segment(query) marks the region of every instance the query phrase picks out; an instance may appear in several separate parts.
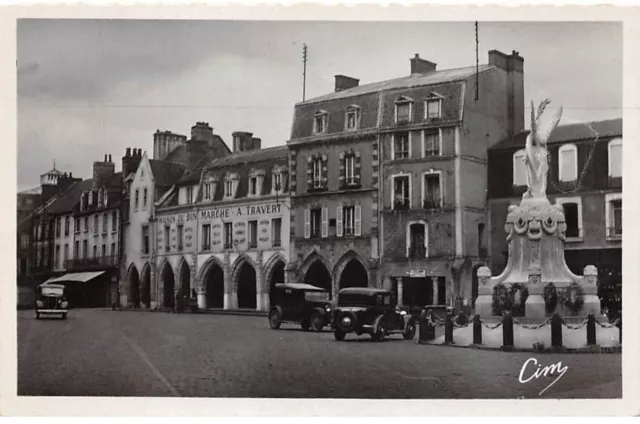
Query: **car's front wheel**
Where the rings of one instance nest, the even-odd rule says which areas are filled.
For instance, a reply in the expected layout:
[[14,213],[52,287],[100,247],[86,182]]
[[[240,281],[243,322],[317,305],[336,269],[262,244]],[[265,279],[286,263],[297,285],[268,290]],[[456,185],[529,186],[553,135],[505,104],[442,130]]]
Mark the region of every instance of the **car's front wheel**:
[[415,323],[409,323],[405,329],[405,331],[403,334],[404,339],[407,340],[412,340],[415,336],[416,332],[416,328]]
[[321,332],[323,328],[324,324],[324,318],[317,312],[313,312],[310,319],[311,327],[312,331],[317,332]]
[[345,338],[346,334],[344,331],[337,329],[335,329],[334,332],[334,336],[335,340],[339,341],[343,341]]
[[272,329],[279,329],[281,324],[281,319],[279,311],[277,309],[273,309],[270,313],[269,318],[269,324]]

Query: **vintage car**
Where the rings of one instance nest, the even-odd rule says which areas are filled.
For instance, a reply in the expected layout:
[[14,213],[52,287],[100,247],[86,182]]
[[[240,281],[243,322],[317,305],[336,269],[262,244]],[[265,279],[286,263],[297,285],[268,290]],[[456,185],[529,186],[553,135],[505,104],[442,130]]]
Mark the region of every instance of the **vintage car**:
[[405,339],[410,340],[415,337],[416,329],[416,319],[409,313],[398,306],[393,304],[391,292],[372,288],[344,288],[337,294],[337,305],[333,310],[333,321],[332,325],[335,339],[339,341],[343,341],[347,333],[353,333],[357,335],[370,334],[375,341],[383,341],[386,336],[394,334],[402,334]]
[[269,324],[272,329],[278,329],[283,322],[292,323],[299,323],[304,331],[308,331],[310,329],[315,332],[320,332],[326,326],[330,325],[331,313],[331,307],[329,299],[329,292],[322,288],[307,284],[301,283],[293,283],[285,284],[275,284],[272,292],[271,301],[272,302],[269,314]]
[[66,319],[68,310],[68,303],[66,295],[66,289],[64,285],[56,284],[40,284],[36,290],[36,300],[35,305],[36,319],[40,319],[41,316],[46,315],[55,315],[59,316],[63,319]]

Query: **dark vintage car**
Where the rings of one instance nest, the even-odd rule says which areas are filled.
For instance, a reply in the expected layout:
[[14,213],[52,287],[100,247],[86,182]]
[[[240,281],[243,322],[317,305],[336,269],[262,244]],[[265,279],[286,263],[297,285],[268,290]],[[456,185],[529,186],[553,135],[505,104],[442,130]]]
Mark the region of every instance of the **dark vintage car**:
[[68,303],[66,295],[66,289],[64,285],[56,284],[40,284],[36,290],[36,297],[35,307],[36,319],[40,319],[41,316],[54,315],[61,317],[62,319],[66,319],[68,310]]
[[383,341],[386,336],[394,334],[402,334],[405,339],[410,340],[415,337],[416,329],[416,318],[392,302],[392,295],[389,291],[371,288],[346,288],[339,291],[337,298],[337,305],[333,311],[333,327],[335,340],[343,341],[347,333],[353,333],[357,335],[370,334],[375,341]]
[[282,322],[293,323],[299,323],[304,331],[308,331],[310,329],[315,332],[320,332],[325,326],[330,325],[331,313],[331,306],[329,300],[329,294],[325,289],[311,285],[302,283],[290,283],[288,284],[276,284],[272,292],[272,302],[269,315],[269,324],[272,329],[278,329]]

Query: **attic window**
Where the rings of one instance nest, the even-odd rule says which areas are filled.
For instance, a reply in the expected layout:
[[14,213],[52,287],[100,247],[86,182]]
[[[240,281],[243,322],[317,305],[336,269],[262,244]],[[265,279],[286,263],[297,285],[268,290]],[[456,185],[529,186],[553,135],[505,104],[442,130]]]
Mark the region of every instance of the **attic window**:
[[103,192],[103,203],[104,207],[106,207],[108,202],[108,194],[106,188]]
[[249,180],[249,194],[253,196],[255,196],[257,193],[257,177],[251,177]]
[[88,202],[88,206],[92,206],[93,204],[93,192],[91,191],[89,191]]
[[407,97],[401,97],[396,101],[395,108],[395,123],[406,122],[410,122],[412,118],[412,114],[413,100]]
[[432,95],[425,100],[425,120],[437,119],[441,118],[442,114],[442,97],[432,92]]
[[101,207],[102,207],[103,203],[103,191],[101,187],[98,192],[98,206]]
[[224,199],[231,199],[235,197],[237,191],[239,175],[235,173],[231,173],[233,174],[229,174],[225,177],[224,186]]
[[360,108],[357,106],[351,106],[347,109],[346,118],[346,130],[357,130],[360,125]]
[[314,134],[323,134],[327,132],[328,116],[328,112],[320,110],[316,113],[314,117],[314,131],[313,129]]
[[83,211],[85,208],[85,193],[83,193],[81,194],[80,203],[80,211]]

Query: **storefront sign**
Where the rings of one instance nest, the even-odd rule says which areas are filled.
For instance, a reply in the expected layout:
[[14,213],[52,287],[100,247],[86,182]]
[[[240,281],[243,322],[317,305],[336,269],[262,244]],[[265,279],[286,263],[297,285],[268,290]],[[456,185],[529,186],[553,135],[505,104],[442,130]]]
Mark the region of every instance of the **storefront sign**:
[[426,277],[426,270],[422,269],[417,269],[413,270],[410,270],[409,273],[410,278],[422,278]]
[[272,204],[254,205],[249,205],[237,207],[233,207],[218,209],[214,209],[204,210],[200,212],[200,219],[204,221],[218,219],[232,219],[238,217],[248,217],[264,215],[281,214],[281,204],[277,203]]

